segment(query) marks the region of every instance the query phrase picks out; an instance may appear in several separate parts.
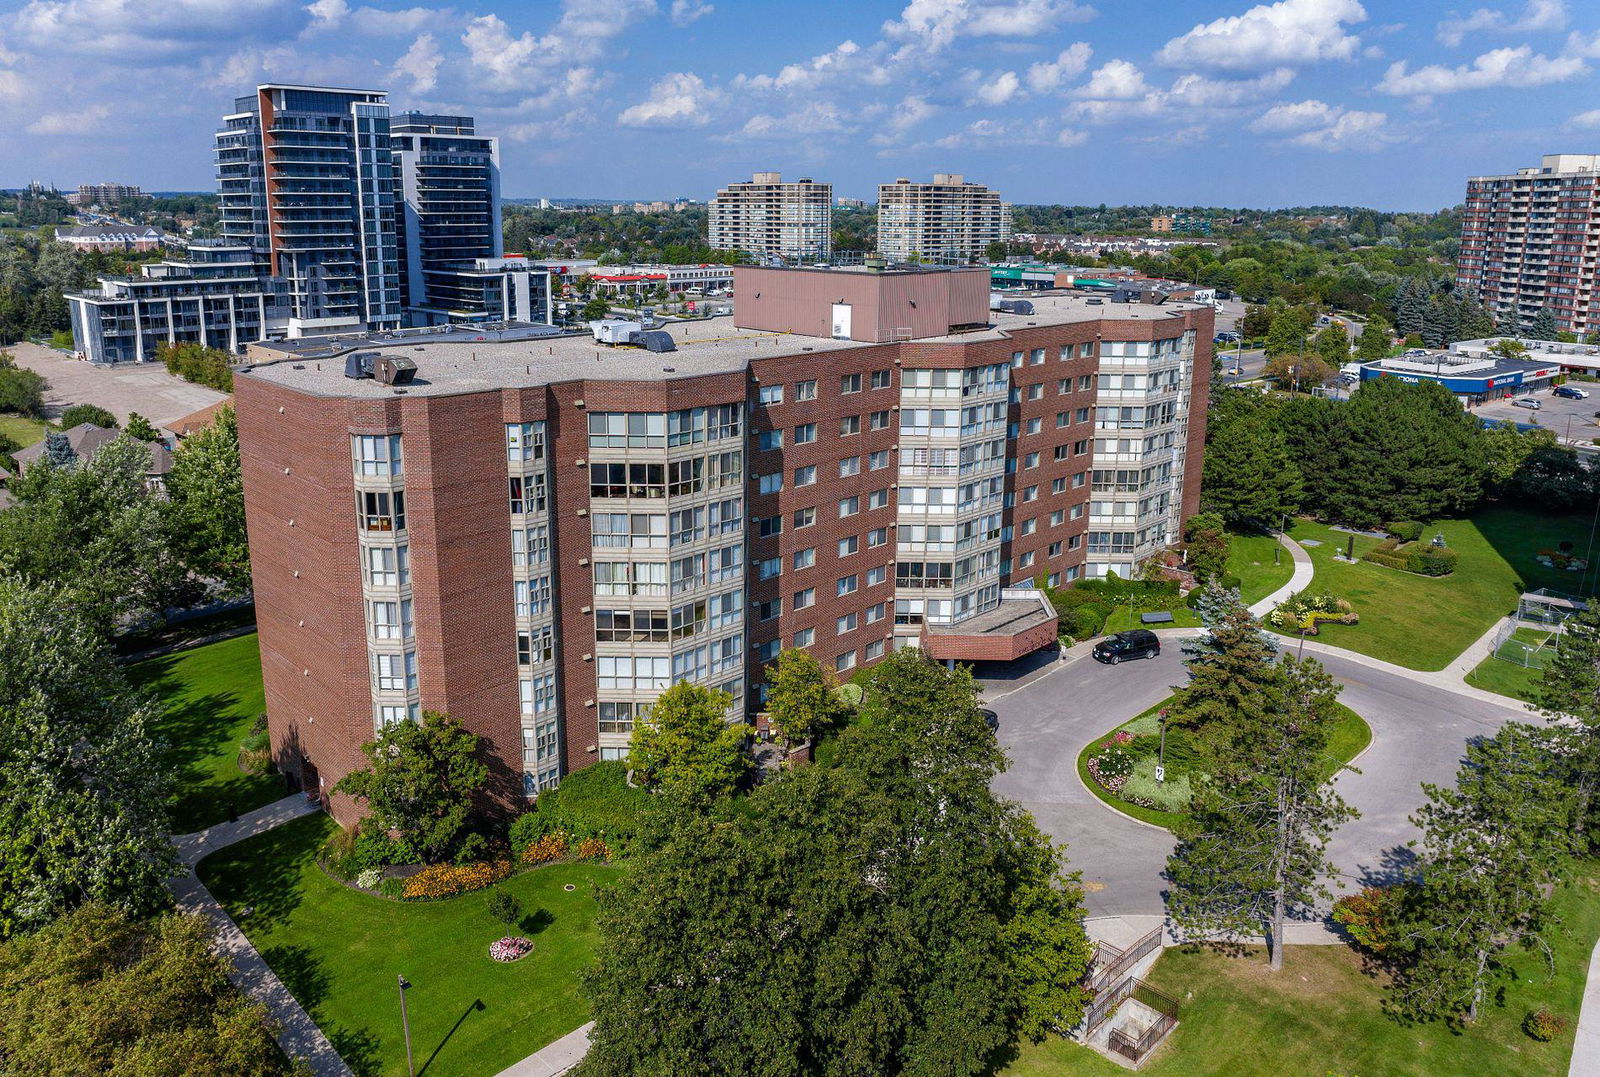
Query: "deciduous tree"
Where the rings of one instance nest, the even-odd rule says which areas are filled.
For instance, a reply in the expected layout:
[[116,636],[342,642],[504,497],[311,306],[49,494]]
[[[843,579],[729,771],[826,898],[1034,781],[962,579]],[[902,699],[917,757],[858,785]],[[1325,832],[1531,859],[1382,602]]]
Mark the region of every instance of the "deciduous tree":
[[147,731],[154,707],[131,689],[106,647],[100,631],[56,589],[30,588],[13,577],[0,576],[0,835],[0,937],[34,929],[87,900],[110,903],[134,913],[147,913],[166,901],[165,881],[176,863],[168,835],[169,776]]
[[60,425],[65,431],[86,423],[106,429],[117,429],[119,424],[114,415],[106,409],[92,404],[74,404],[64,410],[60,418]]
[[769,667],[767,709],[789,747],[802,745],[815,736],[833,727],[840,717],[840,709],[833,687],[821,666],[809,652],[798,648],[790,648],[780,653],[775,663]]
[[231,408],[221,408],[211,424],[187,437],[174,452],[172,469],[168,477],[168,535],[188,566],[198,575],[217,582],[229,593],[247,592],[251,582],[239,444],[235,414]]
[[743,722],[728,723],[732,700],[728,693],[680,681],[661,694],[644,717],[636,722],[630,745],[629,763],[637,782],[667,795],[696,802],[714,800],[733,792],[749,768],[749,758],[743,747],[750,731]]

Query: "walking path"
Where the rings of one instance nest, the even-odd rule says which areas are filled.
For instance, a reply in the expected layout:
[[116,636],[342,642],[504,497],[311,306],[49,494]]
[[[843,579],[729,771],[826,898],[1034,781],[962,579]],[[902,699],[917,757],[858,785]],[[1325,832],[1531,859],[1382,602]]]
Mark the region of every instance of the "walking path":
[[589,1034],[594,1022],[589,1022],[558,1040],[502,1071],[497,1077],[559,1077],[575,1068],[584,1057],[589,1047]]
[[1294,567],[1290,580],[1277,590],[1249,607],[1251,614],[1259,619],[1263,617],[1292,593],[1303,590],[1310,585],[1314,575],[1314,567],[1310,557],[1300,545],[1282,532],[1277,537],[1280,544],[1289,551],[1294,563]]
[[1567,1077],[1600,1077],[1600,944],[1596,945],[1588,968],[1586,985],[1580,1008],[1572,1057]]
[[180,912],[199,915],[212,925],[216,950],[230,962],[229,979],[249,997],[265,1006],[277,1025],[276,1039],[290,1060],[304,1061],[316,1077],[351,1077],[351,1072],[324,1034],[195,874],[194,866],[209,853],[262,833],[319,809],[300,794],[294,794],[249,813],[234,821],[172,838],[187,872],[168,881]]

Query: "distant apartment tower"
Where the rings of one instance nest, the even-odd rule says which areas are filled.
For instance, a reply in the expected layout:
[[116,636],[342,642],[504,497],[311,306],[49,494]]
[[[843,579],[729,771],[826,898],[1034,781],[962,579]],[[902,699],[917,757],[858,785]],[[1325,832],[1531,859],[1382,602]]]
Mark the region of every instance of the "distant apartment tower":
[[807,178],[784,183],[779,172],[756,172],[750,182],[736,182],[720,190],[709,204],[708,245],[715,250],[739,250],[758,256],[775,256],[798,261],[826,261],[831,255],[832,185]]
[[894,262],[907,262],[917,259],[942,263],[965,264],[984,259],[989,244],[1009,239],[1011,232],[1010,207],[1001,201],[999,193],[979,184],[965,181],[961,174],[935,173],[931,183],[916,183],[904,177],[878,187],[878,251]]
[[400,113],[390,125],[397,186],[396,232],[400,258],[400,279],[407,321],[412,324],[431,324],[502,316],[484,303],[477,260],[502,258],[503,251],[500,205],[500,173],[498,139],[476,133],[473,117],[411,113]]
[[238,100],[214,139],[219,181],[219,231],[226,241],[250,246],[272,274],[287,281],[290,336],[373,328],[396,328],[401,322],[400,270],[395,230],[396,198],[389,109],[384,91],[269,84]]
[[141,197],[143,193],[140,186],[109,182],[96,184],[80,184],[75,195],[68,196],[68,201],[76,205],[84,206],[95,204],[107,205]]
[[1560,330],[1588,333],[1600,326],[1600,309],[1595,292],[1595,252],[1600,240],[1600,155],[1545,154],[1539,167],[1521,169],[1510,175],[1471,177],[1467,184],[1457,276],[1457,288],[1477,298],[1507,332],[1528,328],[1542,309],[1550,309]]

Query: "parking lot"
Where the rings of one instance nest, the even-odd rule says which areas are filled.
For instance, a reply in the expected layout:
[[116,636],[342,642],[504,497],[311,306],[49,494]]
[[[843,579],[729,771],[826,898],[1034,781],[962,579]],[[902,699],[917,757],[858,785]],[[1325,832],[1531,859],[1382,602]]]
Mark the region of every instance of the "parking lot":
[[1522,425],[1538,426],[1550,430],[1563,440],[1592,443],[1600,434],[1600,422],[1596,418],[1596,412],[1600,412],[1600,391],[1591,386],[1579,386],[1590,393],[1589,398],[1575,400],[1556,396],[1551,389],[1540,390],[1531,395],[1542,404],[1539,410],[1513,406],[1510,399],[1502,399],[1476,406],[1472,411],[1483,419],[1510,420]]
[[160,364],[120,364],[108,367],[82,362],[53,349],[26,342],[6,346],[19,365],[42,374],[50,383],[45,395],[45,414],[56,419],[67,406],[80,403],[97,405],[110,411],[124,423],[131,412],[137,411],[158,426],[223,400],[224,394],[203,386],[192,384],[168,373]]

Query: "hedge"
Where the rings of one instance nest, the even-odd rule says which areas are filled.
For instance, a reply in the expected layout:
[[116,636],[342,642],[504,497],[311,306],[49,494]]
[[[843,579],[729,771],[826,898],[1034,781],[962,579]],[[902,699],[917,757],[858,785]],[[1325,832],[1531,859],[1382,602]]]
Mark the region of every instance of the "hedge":
[[1421,521],[1402,520],[1389,522],[1384,525],[1384,529],[1394,536],[1398,544],[1417,541],[1421,536],[1425,525]]
[[1458,554],[1452,549],[1427,545],[1420,545],[1407,552],[1405,566],[1408,571],[1418,574],[1433,577],[1445,576],[1455,572],[1458,560]]
[[652,798],[647,791],[627,785],[625,762],[603,761],[569,774],[557,788],[540,793],[534,808],[513,821],[508,839],[514,852],[519,858],[529,846],[547,834],[562,833],[578,840],[602,836],[614,849],[623,849],[637,834],[639,816],[651,806]]

